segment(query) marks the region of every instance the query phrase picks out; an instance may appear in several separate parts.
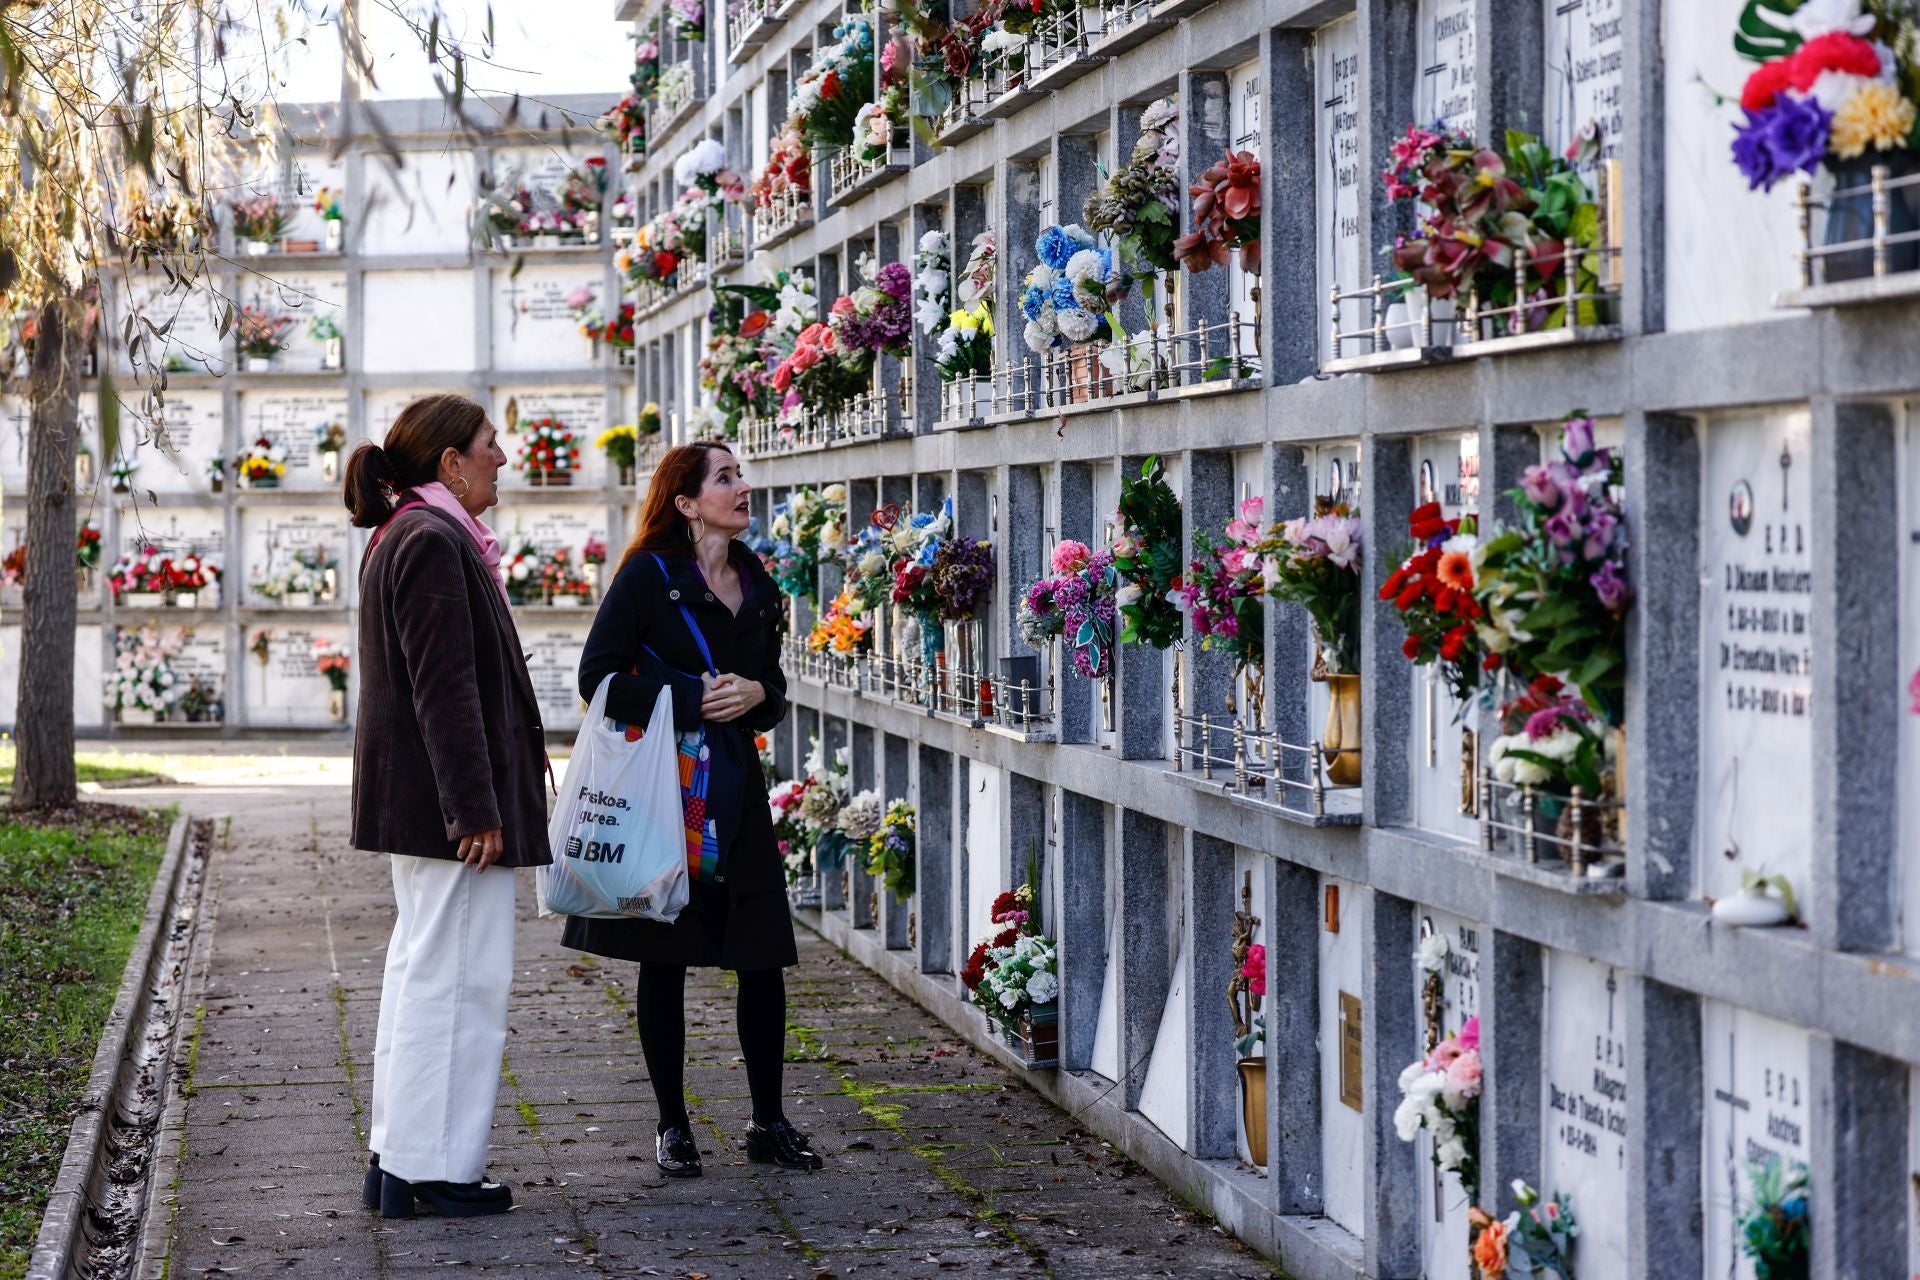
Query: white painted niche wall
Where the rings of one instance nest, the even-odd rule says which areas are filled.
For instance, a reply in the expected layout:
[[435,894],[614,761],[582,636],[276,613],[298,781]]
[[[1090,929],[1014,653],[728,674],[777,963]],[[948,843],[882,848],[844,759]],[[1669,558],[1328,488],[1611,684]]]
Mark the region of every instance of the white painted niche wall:
[[[1469,1233],[1467,1214],[1470,1207],[1458,1174],[1441,1171],[1433,1162],[1435,1145],[1432,1133],[1422,1128],[1414,1140],[1419,1159],[1420,1238],[1426,1280],[1473,1280],[1468,1267]],[[1442,969],[1442,1011],[1439,1030],[1442,1039],[1460,1033],[1469,1019],[1479,1016],[1483,986],[1490,974],[1483,973],[1482,956],[1491,952],[1492,932],[1479,923],[1446,912],[1422,908],[1417,918],[1417,943],[1432,935],[1445,937],[1449,948]],[[1409,960],[1417,1010],[1421,1009],[1426,976],[1410,953]],[[1482,1195],[1492,1198],[1485,1187]]]
[[[1326,1216],[1357,1238],[1363,1238],[1366,1198],[1364,1155],[1367,1140],[1364,1101],[1371,1086],[1363,1078],[1360,1082],[1361,1107],[1351,1106],[1341,1100],[1342,1032],[1347,1018],[1364,1018],[1362,1001],[1371,911],[1371,891],[1357,882],[1321,876],[1322,914],[1319,935],[1319,1008],[1318,1049],[1320,1062],[1324,1204]],[[1328,917],[1337,921],[1337,932],[1328,928]],[[1330,892],[1337,897],[1337,906],[1328,906]]]
[[1542,1195],[1569,1194],[1580,1233],[1578,1249],[1580,1280],[1628,1280],[1626,1206],[1628,1195],[1626,1145],[1636,1101],[1626,1091],[1628,1028],[1625,976],[1613,968],[1568,952],[1548,949],[1543,952],[1542,1164],[1535,1185]]
[[1701,511],[1701,730],[1696,859],[1699,893],[1716,898],[1739,892],[1742,870],[1753,869],[1789,877],[1804,915],[1811,897],[1812,757],[1810,606],[1813,539],[1826,535],[1812,524],[1810,414],[1802,407],[1722,414],[1704,419]]
[[[1421,829],[1463,840],[1476,840],[1479,826],[1473,815],[1462,812],[1462,761],[1465,740],[1463,730],[1473,728],[1473,710],[1456,699],[1433,664],[1413,667],[1411,677],[1415,700],[1409,755],[1414,821]],[[1416,438],[1413,458],[1416,506],[1437,500],[1446,519],[1483,515],[1478,431],[1462,431]]]
[[1754,1264],[1740,1250],[1738,1222],[1742,1209],[1752,1203],[1752,1169],[1769,1157],[1804,1164],[1810,1161],[1810,1032],[1731,1005],[1706,999],[1701,1005],[1703,1144],[1702,1163],[1707,1277],[1755,1280]]

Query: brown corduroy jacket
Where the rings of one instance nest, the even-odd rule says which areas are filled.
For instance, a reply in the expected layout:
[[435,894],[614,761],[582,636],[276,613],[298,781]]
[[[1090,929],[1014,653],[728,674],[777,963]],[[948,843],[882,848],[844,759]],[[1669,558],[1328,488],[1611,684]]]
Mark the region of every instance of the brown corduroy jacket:
[[383,528],[361,564],[360,681],[352,799],[352,846],[371,851],[452,859],[462,836],[502,827],[505,849],[499,865],[532,866],[550,863],[544,783],[546,757],[540,713],[514,623],[494,575],[470,537],[452,518],[423,504],[397,512]]

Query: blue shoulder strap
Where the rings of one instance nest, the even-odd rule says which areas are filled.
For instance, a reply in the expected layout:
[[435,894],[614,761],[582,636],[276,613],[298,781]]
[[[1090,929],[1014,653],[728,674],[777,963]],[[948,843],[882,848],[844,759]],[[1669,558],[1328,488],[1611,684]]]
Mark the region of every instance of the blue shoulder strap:
[[[677,603],[680,613],[698,648],[708,671],[714,674],[718,674],[702,630],[685,602]],[[654,560],[662,575],[664,581],[666,577],[666,569],[660,556],[655,553],[649,553]]]

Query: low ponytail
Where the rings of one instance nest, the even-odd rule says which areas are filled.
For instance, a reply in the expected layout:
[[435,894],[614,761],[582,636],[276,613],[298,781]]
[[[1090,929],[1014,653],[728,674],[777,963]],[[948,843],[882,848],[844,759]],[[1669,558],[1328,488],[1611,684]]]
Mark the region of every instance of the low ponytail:
[[394,482],[390,465],[383,447],[364,441],[350,454],[345,471],[344,488],[344,503],[351,514],[350,521],[355,528],[378,528],[391,514]]
[[467,454],[486,425],[486,412],[478,403],[458,394],[440,393],[421,397],[408,403],[393,420],[382,446],[363,441],[349,457],[344,483],[344,501],[355,527],[376,528],[386,523],[397,501],[411,489],[436,480],[441,457],[448,448]]

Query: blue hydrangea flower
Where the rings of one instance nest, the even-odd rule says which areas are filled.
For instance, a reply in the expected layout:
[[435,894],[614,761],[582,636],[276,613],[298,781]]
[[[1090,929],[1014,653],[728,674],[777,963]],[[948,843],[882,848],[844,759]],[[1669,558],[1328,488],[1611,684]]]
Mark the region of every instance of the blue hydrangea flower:
[[1061,227],[1056,225],[1044,229],[1035,242],[1036,254],[1043,264],[1057,271],[1064,269],[1068,261],[1081,246]]
[[1077,295],[1074,281],[1063,277],[1055,283],[1049,297],[1056,311],[1079,310],[1084,309]]
[[1021,304],[1023,314],[1028,321],[1037,321],[1046,300],[1046,292],[1036,285],[1029,285],[1023,294]]

